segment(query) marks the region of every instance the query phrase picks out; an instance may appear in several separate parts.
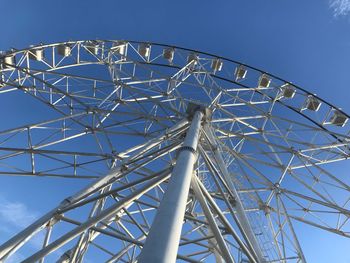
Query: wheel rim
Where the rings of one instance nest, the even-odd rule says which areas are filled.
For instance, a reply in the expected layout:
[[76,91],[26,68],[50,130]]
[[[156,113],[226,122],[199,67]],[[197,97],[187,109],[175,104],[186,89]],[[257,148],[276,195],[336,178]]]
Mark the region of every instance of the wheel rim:
[[[192,50],[159,44],[130,41],[77,41],[38,46],[23,50],[6,53],[1,60],[1,93],[19,93],[32,99],[26,102],[22,98],[18,101],[32,105],[36,100],[49,110],[42,116],[32,116],[33,120],[11,128],[5,126],[0,133],[2,170],[0,174],[91,179],[102,177],[140,149],[129,149],[158,137],[187,116],[189,105],[200,105],[209,109],[211,113],[207,130],[202,130],[196,174],[248,249],[259,259],[259,252],[267,262],[297,262],[305,259],[293,227],[293,222],[300,222],[347,237],[348,199],[349,181],[335,171],[339,161],[348,159],[348,115],[331,104],[299,87],[265,72],[225,58]],[[61,244],[68,256],[80,261],[94,251],[104,254],[103,259],[132,261],[136,259],[166,187],[166,181],[162,182],[149,192],[117,213],[119,220],[99,222],[98,226],[112,232],[104,234],[91,227],[72,241]],[[94,193],[89,198],[158,173],[161,168],[172,166],[189,123],[164,137],[160,142],[127,164],[131,172]],[[209,260],[220,256],[221,251],[211,236],[201,207],[190,191],[185,223],[179,249],[180,259],[187,261]],[[123,190],[118,197],[104,196],[93,207],[77,206],[39,229],[49,237],[52,229],[60,229],[57,236],[63,235],[74,224],[86,222],[86,218],[96,216],[113,205],[111,199],[119,200],[145,185],[146,181]],[[247,258],[247,254],[228,231],[217,211],[217,222],[236,261]],[[237,204],[226,196],[234,197],[227,184],[232,184],[236,189],[254,237],[237,225],[237,212]],[[221,177],[223,170],[213,155],[217,148],[233,181]],[[119,244],[111,249],[104,239],[107,235]],[[13,245],[5,258],[18,249]],[[210,142],[210,132],[218,144]],[[45,247],[53,241],[48,238]]]

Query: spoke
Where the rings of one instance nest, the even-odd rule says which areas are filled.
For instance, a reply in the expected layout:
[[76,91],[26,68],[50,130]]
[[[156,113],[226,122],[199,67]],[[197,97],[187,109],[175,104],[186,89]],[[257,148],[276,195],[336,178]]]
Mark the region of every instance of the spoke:
[[[0,57],[0,95],[12,102],[7,104],[5,117],[0,128],[0,178],[8,176],[19,184],[24,176],[29,180],[39,179],[45,184],[54,184],[53,178],[59,178],[62,191],[62,202],[0,246],[0,261],[14,260],[17,253],[25,257],[25,262],[69,261],[76,262],[103,260],[110,262],[176,261],[197,262],[305,262],[311,252],[303,249],[298,240],[305,234],[293,229],[295,221],[350,238],[350,180],[345,173],[350,155],[350,134],[349,115],[311,92],[267,72],[233,60],[207,53],[174,46],[134,41],[95,40],[91,41],[72,41],[34,46],[21,50],[11,50]],[[67,197],[64,185],[70,179],[83,179],[81,190]],[[23,108],[20,118],[10,115]],[[35,237],[43,236],[39,243]]]

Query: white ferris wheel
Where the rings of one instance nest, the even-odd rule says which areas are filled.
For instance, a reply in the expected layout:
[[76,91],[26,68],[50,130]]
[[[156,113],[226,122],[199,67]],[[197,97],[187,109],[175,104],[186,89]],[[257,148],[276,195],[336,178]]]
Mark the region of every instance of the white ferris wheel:
[[[0,127],[0,175],[5,176],[21,176],[50,181],[53,177],[65,180],[80,180],[82,186],[72,196],[61,196],[63,201],[0,246],[0,261],[4,262],[16,253],[25,255],[24,262],[138,262],[255,262],[306,262],[307,258],[299,241],[295,225],[306,225],[349,238],[350,194],[350,180],[346,170],[341,168],[349,157],[349,135],[348,114],[306,90],[271,74],[230,59],[194,50],[161,44],[132,41],[93,40],[89,41],[75,41],[30,47],[26,49],[4,52],[0,59],[0,100],[15,96],[14,107],[19,103],[42,107],[41,114],[28,113],[11,127],[3,123]],[[41,244],[33,248],[30,243],[35,238]]]

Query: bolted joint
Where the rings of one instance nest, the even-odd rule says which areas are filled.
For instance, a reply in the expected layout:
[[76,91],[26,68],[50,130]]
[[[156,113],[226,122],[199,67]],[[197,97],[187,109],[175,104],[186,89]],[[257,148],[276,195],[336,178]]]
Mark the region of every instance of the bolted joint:
[[195,155],[197,159],[198,152],[197,154],[197,151],[195,149],[189,146],[183,146],[179,148],[176,153],[176,158],[174,160],[174,165],[176,162],[176,160],[179,155],[182,151],[188,151]]
[[57,262],[60,263],[66,263],[70,262],[70,261],[72,254],[72,249],[65,251],[62,255],[58,260]]
[[178,154],[182,151],[189,151],[193,153],[194,154],[196,154],[197,153],[195,149],[189,146],[183,146],[178,149]]
[[120,172],[125,172],[129,169],[127,165],[126,164],[122,164],[120,168]]
[[70,196],[66,198],[60,203],[61,206],[65,206],[71,204],[72,202],[73,197],[71,196]]
[[47,222],[46,227],[51,227],[61,220],[62,214],[57,214],[55,215]]
[[190,121],[192,119],[195,113],[195,112],[200,111],[204,114],[202,115],[204,115],[202,120],[205,121],[207,121],[211,119],[211,117],[212,113],[210,109],[202,105],[197,104],[190,102],[187,107],[186,111],[187,115],[187,117]]
[[267,215],[271,213],[272,210],[273,212],[273,208],[270,206],[266,204],[262,203],[259,204],[259,209],[263,211],[265,215]]
[[228,201],[234,208],[236,206],[237,202],[237,201],[233,196],[229,195],[228,197]]
[[276,194],[278,195],[282,193],[282,191],[280,187],[280,184],[279,183],[275,183],[274,186],[274,188],[273,188]]

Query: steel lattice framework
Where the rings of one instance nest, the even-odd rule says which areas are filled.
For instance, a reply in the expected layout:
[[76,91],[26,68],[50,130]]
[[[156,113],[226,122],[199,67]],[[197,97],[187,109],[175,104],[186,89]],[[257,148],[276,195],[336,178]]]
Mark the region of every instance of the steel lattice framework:
[[[42,104],[46,112],[14,127],[0,127],[0,175],[58,178],[90,180],[87,185],[0,246],[0,262],[19,252],[27,256],[24,262],[82,262],[86,259],[97,257],[93,262],[172,262],[176,260],[193,262],[307,262],[293,226],[297,222],[349,237],[350,180],[346,173],[337,167],[349,158],[349,129],[347,114],[313,94],[289,82],[260,70],[229,59],[193,50],[166,45],[131,41],[94,40],[68,42],[35,46],[22,50],[12,50],[2,54],[0,62],[0,91],[2,98],[13,93],[21,103]],[[41,245],[35,249],[29,244],[37,235]]]

